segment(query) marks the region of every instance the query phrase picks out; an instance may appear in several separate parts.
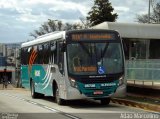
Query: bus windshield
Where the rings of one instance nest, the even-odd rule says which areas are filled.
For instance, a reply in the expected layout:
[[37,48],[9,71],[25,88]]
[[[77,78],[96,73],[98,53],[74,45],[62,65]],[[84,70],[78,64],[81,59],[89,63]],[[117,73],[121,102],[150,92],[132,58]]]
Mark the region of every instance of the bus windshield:
[[116,42],[112,42],[94,43],[79,42],[75,43],[71,43],[67,45],[67,54],[68,70],[70,74],[77,75],[99,75],[112,74],[119,73],[123,72],[123,61],[121,44]]

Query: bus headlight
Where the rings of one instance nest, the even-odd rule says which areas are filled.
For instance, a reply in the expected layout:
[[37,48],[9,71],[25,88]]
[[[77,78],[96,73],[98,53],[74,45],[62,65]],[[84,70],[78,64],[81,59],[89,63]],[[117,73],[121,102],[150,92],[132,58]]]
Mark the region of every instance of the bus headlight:
[[70,77],[69,76],[70,83],[72,87],[77,88],[77,84],[75,80],[76,79],[74,79]]
[[124,84],[124,76],[121,76],[119,79],[119,86],[123,84]]

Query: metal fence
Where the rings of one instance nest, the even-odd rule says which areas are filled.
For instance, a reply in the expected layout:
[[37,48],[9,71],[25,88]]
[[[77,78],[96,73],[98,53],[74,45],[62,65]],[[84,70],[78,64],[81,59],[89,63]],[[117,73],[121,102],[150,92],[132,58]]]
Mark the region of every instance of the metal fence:
[[126,63],[126,77],[128,80],[132,80],[153,81],[160,82],[160,60],[127,60]]

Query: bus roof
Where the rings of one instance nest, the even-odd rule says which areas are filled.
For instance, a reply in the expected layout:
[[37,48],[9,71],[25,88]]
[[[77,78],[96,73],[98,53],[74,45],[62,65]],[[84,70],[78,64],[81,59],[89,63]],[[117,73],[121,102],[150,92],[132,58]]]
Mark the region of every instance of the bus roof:
[[160,37],[159,28],[160,30],[160,24],[152,24],[136,23],[126,23],[110,22],[104,22],[102,23],[92,27],[94,29],[104,29],[117,30],[120,34],[122,38],[133,38],[148,39],[159,39]]
[[65,39],[65,38],[67,34],[78,33],[82,33],[97,32],[103,32],[108,31],[118,33],[118,32],[114,30],[102,29],[84,29],[80,30],[76,30],[64,31],[57,31],[45,34],[45,35],[40,36],[33,40],[26,42],[25,42],[21,44],[21,48],[32,46],[38,44],[44,43],[50,41],[52,41],[60,39]]
[[65,31],[57,31],[53,32],[40,36],[35,39],[34,40],[23,43],[22,42],[21,48],[30,46],[43,43],[49,41],[53,41],[57,39],[64,39],[65,37]]

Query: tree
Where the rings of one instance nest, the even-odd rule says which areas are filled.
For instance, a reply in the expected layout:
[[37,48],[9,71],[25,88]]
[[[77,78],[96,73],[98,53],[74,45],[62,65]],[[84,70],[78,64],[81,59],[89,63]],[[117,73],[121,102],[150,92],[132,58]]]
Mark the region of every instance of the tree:
[[148,23],[148,14],[143,14],[145,15],[138,15],[136,16],[137,22],[142,23]]
[[89,20],[85,19],[87,18],[81,17],[78,19],[82,22],[80,24],[82,29],[85,29],[89,28],[90,22],[89,24]]
[[91,21],[90,22],[90,26],[92,26],[96,25],[105,21],[109,21],[112,22],[116,21],[117,17],[118,17],[117,13],[113,13],[114,8],[112,7],[110,2],[108,1],[110,0],[95,0],[94,2],[94,6],[90,9],[92,10],[88,12],[87,20]]
[[67,30],[72,30],[81,28],[79,24],[74,23],[74,24],[67,23],[63,24],[62,22],[58,20],[54,20],[48,19],[48,21],[43,23],[39,28],[38,30],[34,30],[31,34],[30,32],[30,36],[35,37],[33,38],[37,38],[39,36],[49,33],[56,31]]
[[[153,11],[150,16],[150,23],[157,24],[159,24],[160,22],[160,3],[157,3],[155,7],[153,6],[152,5]],[[149,22],[148,19],[149,18],[148,14],[143,14],[145,15],[138,15],[136,16],[137,22],[142,23],[148,23]]]
[[34,30],[34,32],[29,34],[31,35],[30,36],[34,37],[35,38],[41,35],[43,35],[47,33],[49,33],[57,30],[61,30],[62,28],[62,22],[61,21],[48,19],[48,21],[43,23],[41,26],[41,28],[40,26],[38,30]]

